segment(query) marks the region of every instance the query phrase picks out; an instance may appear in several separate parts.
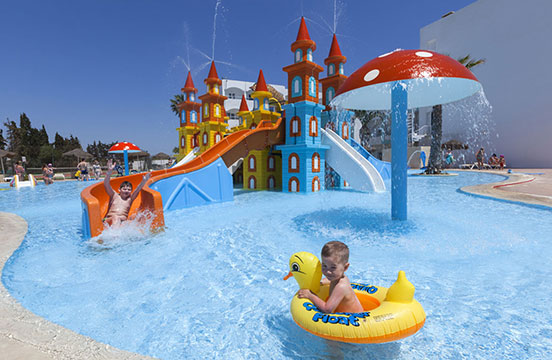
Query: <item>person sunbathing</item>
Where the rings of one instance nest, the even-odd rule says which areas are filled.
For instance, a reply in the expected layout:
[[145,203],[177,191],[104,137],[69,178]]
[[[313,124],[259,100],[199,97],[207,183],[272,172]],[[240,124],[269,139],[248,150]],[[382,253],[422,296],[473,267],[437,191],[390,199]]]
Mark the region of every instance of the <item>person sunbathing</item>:
[[118,194],[110,185],[110,178],[113,171],[117,164],[109,160],[107,164],[107,172],[104,181],[104,187],[106,192],[110,198],[107,214],[104,219],[104,224],[109,225],[116,225],[128,219],[128,215],[132,204],[145,184],[151,176],[150,172],[144,175],[142,181],[134,191],[132,191],[132,184],[127,181],[121,183]]

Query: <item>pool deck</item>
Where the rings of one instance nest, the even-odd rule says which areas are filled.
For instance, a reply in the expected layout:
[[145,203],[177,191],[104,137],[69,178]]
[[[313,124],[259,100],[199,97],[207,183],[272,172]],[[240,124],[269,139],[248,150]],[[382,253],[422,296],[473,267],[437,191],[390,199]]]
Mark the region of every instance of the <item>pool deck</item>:
[[[23,359],[27,360],[44,359],[152,359],[147,357],[117,349],[105,344],[96,341],[89,337],[81,335],[36,315],[26,309],[13,298],[0,281],[0,353],[7,359]],[[510,175],[506,171],[488,170],[468,170],[473,171],[504,175],[510,178],[500,182],[463,187],[461,190],[475,195],[547,207],[552,208],[552,169],[515,169]],[[0,233],[2,237],[0,244],[0,273],[8,259],[19,246],[27,232],[27,221],[15,214],[0,212]],[[467,170],[451,169],[450,171],[469,171]]]

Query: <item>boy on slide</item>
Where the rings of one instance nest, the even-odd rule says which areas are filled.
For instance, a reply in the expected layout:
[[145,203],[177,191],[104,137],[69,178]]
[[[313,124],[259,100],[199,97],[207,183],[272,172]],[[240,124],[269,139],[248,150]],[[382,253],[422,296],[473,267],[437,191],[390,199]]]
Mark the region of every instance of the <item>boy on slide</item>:
[[141,182],[136,189],[132,192],[132,184],[127,181],[122,182],[119,189],[119,193],[114,191],[110,184],[110,178],[113,171],[117,164],[109,160],[107,164],[107,172],[104,181],[104,186],[106,193],[110,196],[109,206],[106,217],[104,219],[104,224],[111,225],[116,225],[128,219],[128,214],[132,204],[138,195],[140,191],[149,179],[151,177],[151,173],[145,174]]

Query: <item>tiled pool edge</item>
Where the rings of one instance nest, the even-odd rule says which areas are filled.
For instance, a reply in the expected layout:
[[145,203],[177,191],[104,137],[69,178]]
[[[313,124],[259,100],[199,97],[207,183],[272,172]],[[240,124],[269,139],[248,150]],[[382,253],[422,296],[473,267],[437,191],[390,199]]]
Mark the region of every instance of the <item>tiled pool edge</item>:
[[[90,358],[99,359],[153,359],[148,357],[124,351],[96,341],[89,337],[81,335],[36,315],[25,308],[11,296],[0,280],[0,351],[6,359],[86,359]],[[5,263],[21,243],[28,229],[27,222],[17,215],[0,211],[0,233],[3,238],[0,242],[0,274],[2,273]]]

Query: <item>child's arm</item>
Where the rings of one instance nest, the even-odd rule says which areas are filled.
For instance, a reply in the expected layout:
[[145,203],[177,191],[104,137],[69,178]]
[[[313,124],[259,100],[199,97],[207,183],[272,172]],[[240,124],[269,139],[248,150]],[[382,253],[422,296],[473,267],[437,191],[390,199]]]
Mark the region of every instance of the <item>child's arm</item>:
[[138,195],[141,190],[146,183],[150,178],[151,176],[151,172],[148,172],[147,174],[143,176],[143,178],[141,182],[133,192],[131,195],[131,202],[133,202]]
[[114,194],[114,192],[110,184],[110,180],[111,174],[115,166],[115,164],[113,164],[111,158],[107,163],[107,170],[105,178],[103,184],[104,182],[104,188],[109,197],[112,198]]
[[330,285],[331,282],[328,279],[324,277],[320,282],[320,285]]
[[307,289],[303,289],[299,290],[297,294],[299,298],[306,298],[310,300],[318,309],[325,313],[330,313],[334,312],[337,307],[341,302],[344,298],[345,294],[345,289],[338,284],[333,290],[326,302],[321,299],[309,290]]

